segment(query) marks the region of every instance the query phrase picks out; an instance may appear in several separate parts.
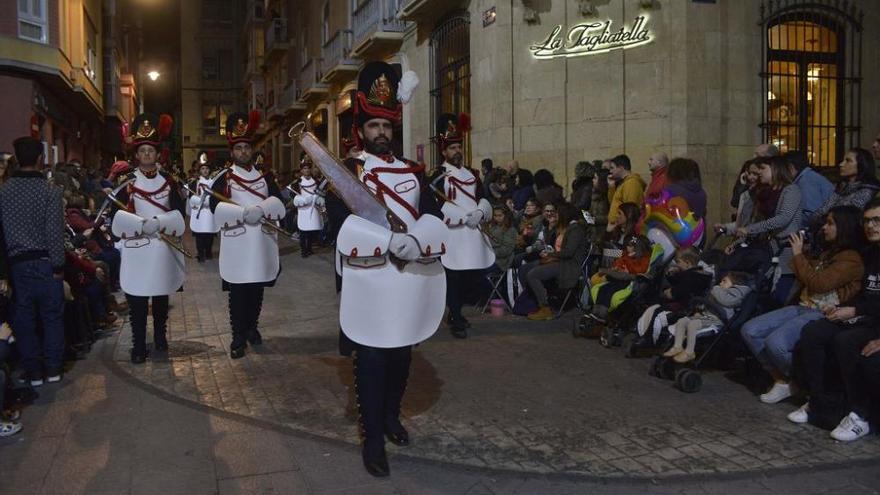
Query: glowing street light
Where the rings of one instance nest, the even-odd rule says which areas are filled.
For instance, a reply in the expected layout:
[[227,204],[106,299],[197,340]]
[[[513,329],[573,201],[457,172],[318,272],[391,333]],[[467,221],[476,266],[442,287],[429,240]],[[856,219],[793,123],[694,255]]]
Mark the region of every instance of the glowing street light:
[[160,77],[160,73],[158,71],[154,70],[147,73],[148,77],[153,81],[155,81]]

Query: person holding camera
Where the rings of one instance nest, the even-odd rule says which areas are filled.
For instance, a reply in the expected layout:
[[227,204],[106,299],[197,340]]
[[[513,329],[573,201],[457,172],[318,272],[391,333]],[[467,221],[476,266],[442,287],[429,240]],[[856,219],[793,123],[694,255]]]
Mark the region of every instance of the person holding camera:
[[858,249],[864,242],[864,236],[860,225],[861,211],[853,206],[834,207],[826,216],[826,220],[821,230],[824,248],[818,258],[810,258],[805,253],[804,237],[802,233],[792,234],[789,239],[793,254],[791,266],[800,289],[798,304],[787,306],[764,314],[746,322],[741,331],[745,344],[774,379],[774,384],[768,392],[760,396],[761,402],[776,403],[791,396],[792,355],[804,327],[810,322],[824,318],[824,311],[828,308],[844,305],[859,294],[864,267]]

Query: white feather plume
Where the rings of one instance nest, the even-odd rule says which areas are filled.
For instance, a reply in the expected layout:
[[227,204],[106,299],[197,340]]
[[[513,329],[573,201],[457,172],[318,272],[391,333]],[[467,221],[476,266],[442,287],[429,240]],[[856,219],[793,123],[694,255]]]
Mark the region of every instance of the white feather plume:
[[411,99],[416,88],[420,82],[416,73],[412,71],[406,71],[402,76],[399,85],[397,94],[398,96],[398,101],[406,105]]

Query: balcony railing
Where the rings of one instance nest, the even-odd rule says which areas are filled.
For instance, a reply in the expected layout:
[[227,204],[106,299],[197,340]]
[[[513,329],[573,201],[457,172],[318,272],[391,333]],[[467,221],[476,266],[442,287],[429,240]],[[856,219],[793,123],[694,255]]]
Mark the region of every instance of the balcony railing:
[[322,75],[321,68],[321,59],[310,58],[301,69],[300,78],[304,92],[307,92],[314,87],[321,84]]
[[376,31],[395,32],[404,32],[406,25],[405,21],[397,19],[397,12],[402,0],[367,0],[352,14],[352,22],[355,44],[362,42],[365,38]]
[[265,49],[267,54],[268,54],[277,50],[286,50],[288,47],[287,20],[284,18],[273,18],[268,24],[265,34]]
[[281,93],[278,104],[281,111],[288,111],[296,108],[300,105],[298,103],[299,93],[298,82],[295,80],[291,80]]
[[321,70],[324,75],[329,73],[336,67],[343,64],[357,65],[356,61],[352,60],[349,56],[352,46],[352,40],[353,32],[350,30],[338,30],[324,45],[322,50],[323,58],[321,66]]

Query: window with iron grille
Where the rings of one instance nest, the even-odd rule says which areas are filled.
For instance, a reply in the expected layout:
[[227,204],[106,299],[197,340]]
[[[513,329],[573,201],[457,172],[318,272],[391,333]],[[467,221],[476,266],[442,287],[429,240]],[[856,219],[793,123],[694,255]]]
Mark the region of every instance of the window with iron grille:
[[[436,140],[436,121],[441,114],[450,113],[457,115],[470,112],[470,61],[469,38],[469,21],[466,13],[457,13],[438,26],[431,36],[431,65],[432,69],[431,96],[431,140],[433,144]],[[435,163],[441,163],[436,146],[432,146]]]
[[765,68],[762,73],[764,114],[762,125],[764,142],[775,144],[781,151],[800,150],[805,152],[811,164],[818,167],[832,167],[838,163],[847,149],[859,145],[860,133],[862,13],[849,0],[772,0],[761,5]]

